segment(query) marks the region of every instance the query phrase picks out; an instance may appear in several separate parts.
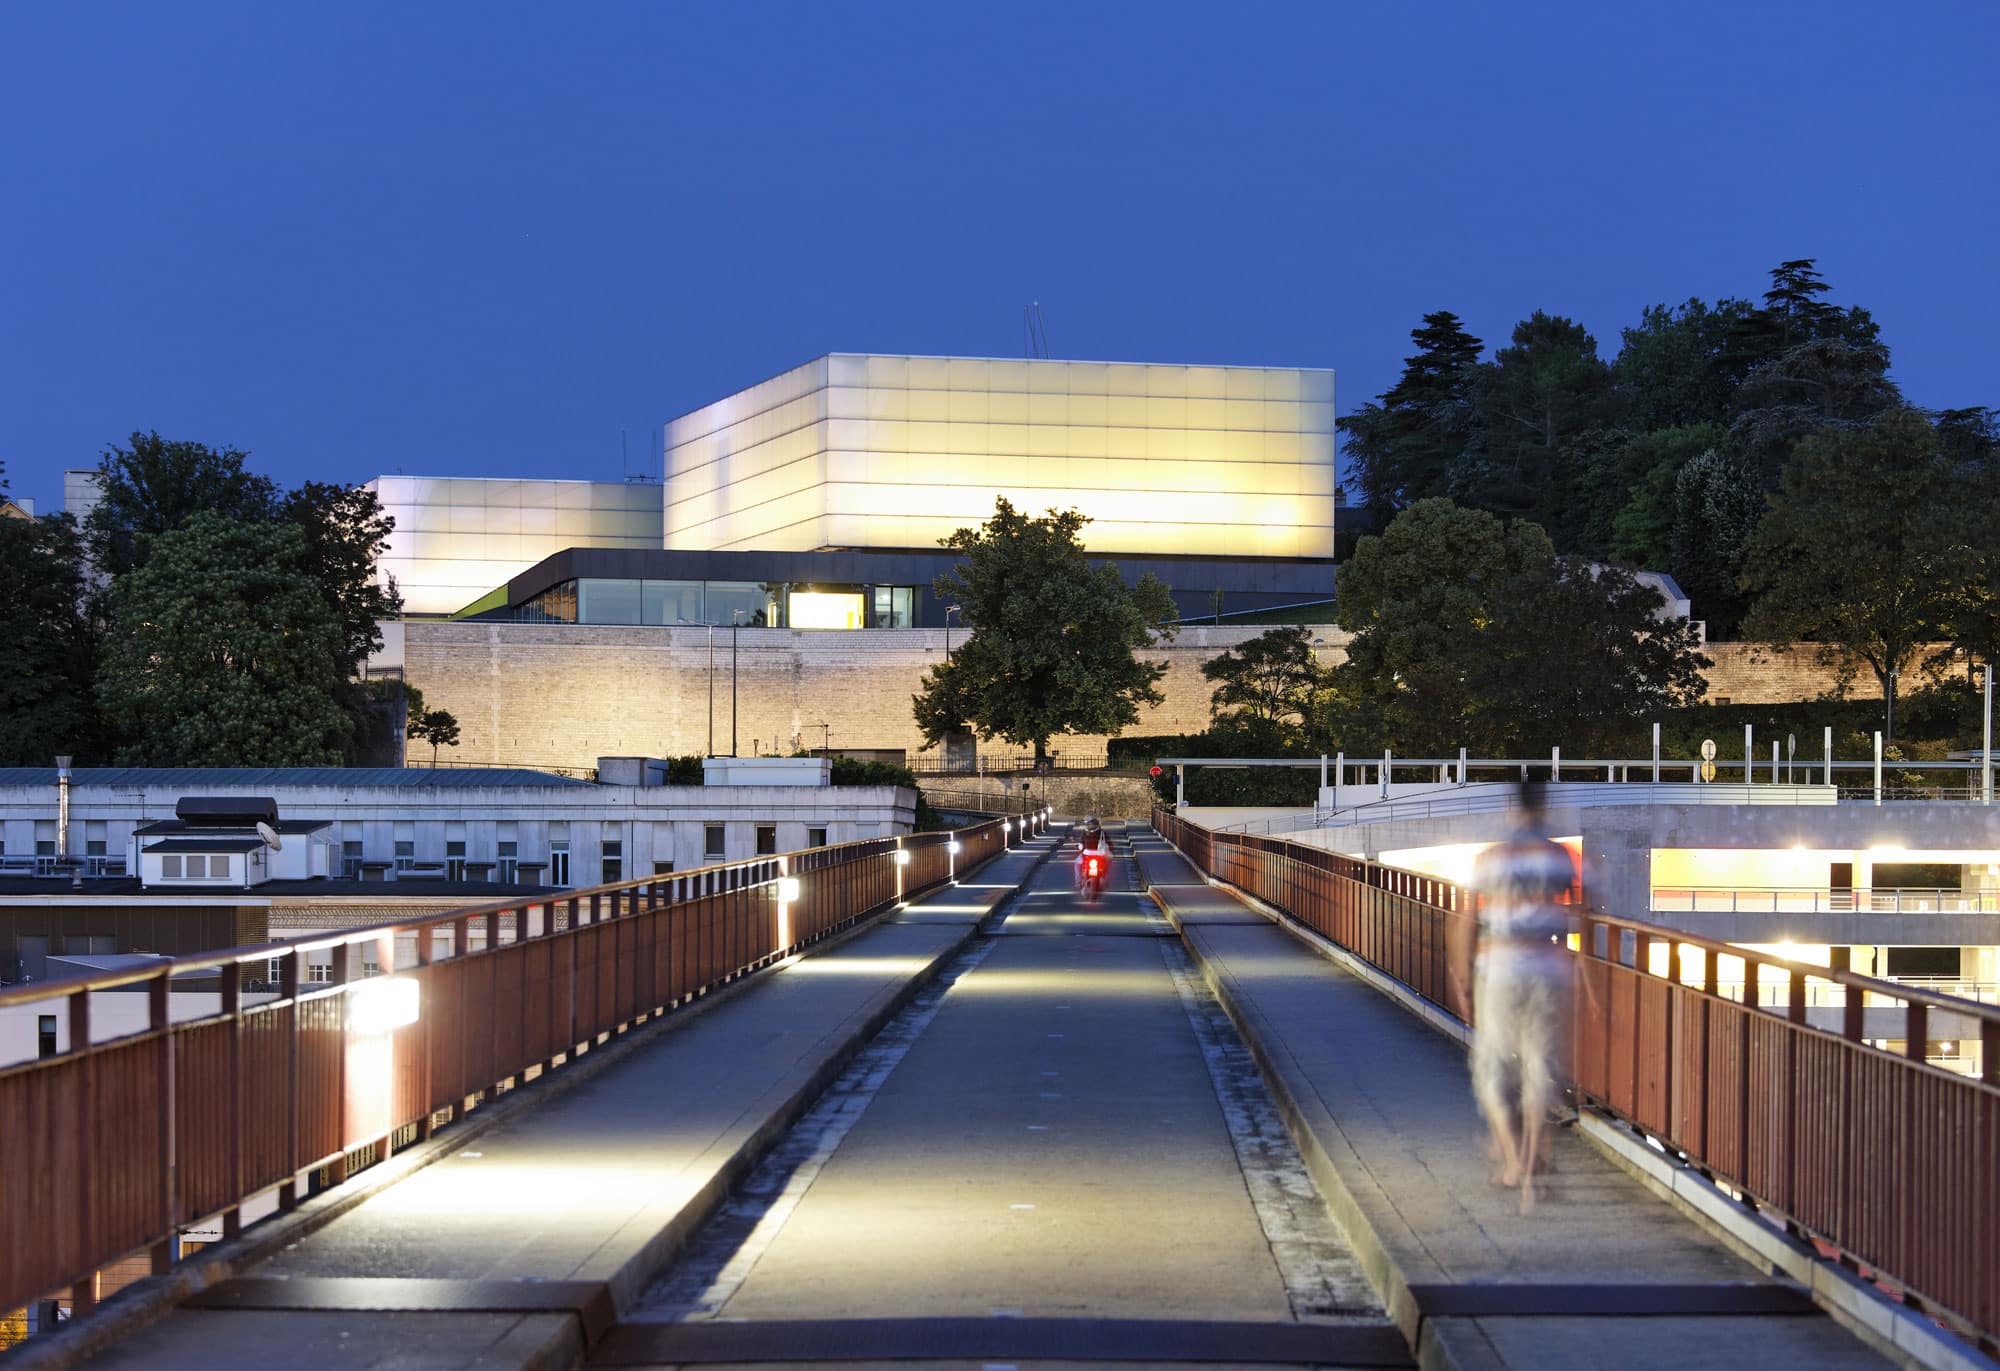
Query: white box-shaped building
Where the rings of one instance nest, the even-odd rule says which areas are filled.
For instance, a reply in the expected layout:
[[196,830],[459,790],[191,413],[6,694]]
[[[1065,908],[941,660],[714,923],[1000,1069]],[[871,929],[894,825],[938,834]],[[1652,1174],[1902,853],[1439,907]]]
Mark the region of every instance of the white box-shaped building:
[[983,523],[1000,495],[1027,513],[1074,507],[1092,519],[1083,537],[1091,552],[1310,558],[1333,557],[1336,489],[1333,374],[1330,370],[830,354],[673,420],[665,428],[664,546],[670,550],[931,548],[956,529]]
[[571,547],[658,548],[661,544],[659,485],[652,482],[499,479],[384,475],[366,483],[396,523],[378,567],[378,576],[395,579],[409,615],[436,616],[454,614],[542,559]]

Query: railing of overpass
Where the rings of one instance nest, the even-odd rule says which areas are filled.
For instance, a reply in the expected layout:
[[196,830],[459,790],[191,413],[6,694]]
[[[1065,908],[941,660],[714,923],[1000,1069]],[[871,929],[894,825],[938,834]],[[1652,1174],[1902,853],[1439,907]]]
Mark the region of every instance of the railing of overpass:
[[1837,889],[1817,887],[1655,887],[1651,891],[1651,909],[1656,912],[1946,913],[1973,914],[2000,914],[2000,890],[1966,890],[1954,888],[1888,887]]
[[[1647,923],[1591,913],[1582,917],[1574,1066],[1579,1098],[1627,1122],[1734,1194],[1914,1305],[1965,1331],[1993,1352],[2000,1324],[2000,1008],[1909,986],[1766,956]],[[1153,826],[1203,871],[1256,897],[1469,1023],[1472,1009],[1455,1004],[1445,989],[1448,930],[1453,920],[1475,917],[1477,897],[1463,886],[1270,836],[1212,832],[1156,808]],[[1982,1072],[1976,1079],[1925,1062],[1932,1015],[1977,1026]],[[1863,1040],[1869,1009],[1900,1011],[1902,1053]],[[1842,988],[1839,1032],[1807,1022],[1815,983]],[[1697,985],[1664,973],[1698,965]],[[1774,980],[1783,990],[1767,1007],[1761,989]],[[1744,986],[1761,987],[1745,1004]]]
[[[1004,849],[1009,838],[998,819],[955,831],[881,838],[493,904],[350,931],[162,961],[146,968],[0,988],[0,1010],[24,1006],[67,1021],[68,1049],[37,1060],[0,1064],[0,1314],[67,1293],[74,1318],[91,1312],[98,1271],[132,1254],[149,1253],[156,1273],[172,1265],[182,1229],[219,1218],[225,1237],[239,1232],[247,1207],[293,1208],[306,1191],[335,1184],[531,1076],[566,1063],[612,1036],[829,934],[899,897],[943,882]],[[108,1041],[92,1036],[93,1001],[119,991],[147,996],[146,1028]],[[243,989],[275,960],[284,970],[276,999],[247,1004]],[[218,993],[216,1010],[188,1016],[175,1001],[176,982]],[[330,981],[308,979],[314,954],[333,960]],[[383,974],[362,975],[371,958]]]

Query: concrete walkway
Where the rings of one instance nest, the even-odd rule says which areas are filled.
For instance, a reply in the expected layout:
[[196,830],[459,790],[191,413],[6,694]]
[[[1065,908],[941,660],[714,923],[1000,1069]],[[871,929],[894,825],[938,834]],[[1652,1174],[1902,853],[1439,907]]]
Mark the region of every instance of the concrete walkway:
[[[1532,1215],[1519,1214],[1517,1192],[1490,1184],[1485,1135],[1471,1095],[1463,1048],[1222,887],[1212,886],[1176,851],[1149,831],[1133,840],[1143,877],[1264,1067],[1321,1190],[1426,1366],[1533,1369],[1550,1367],[1883,1368],[1892,1364],[1822,1313],[1623,1317],[1421,1316],[1419,1304],[1442,1301],[1422,1287],[1628,1285],[1665,1288],[1776,1284],[1568,1129],[1557,1130],[1553,1169]],[[1509,1292],[1473,1291],[1505,1305]]]
[[[584,1322],[602,1323],[632,1303],[771,1142],[800,1115],[866,1039],[972,937],[980,921],[1014,893],[1054,842],[1042,838],[828,948],[761,974],[707,1007],[663,1020],[658,1033],[600,1071],[467,1142],[463,1149],[382,1191],[241,1276],[256,1279],[263,1307],[181,1308],[78,1365],[150,1371],[232,1371],[236,1368],[542,1368],[579,1364]],[[540,1302],[547,1309],[584,1305],[586,1312],[519,1312]],[[269,1308],[288,1301],[321,1308]]]

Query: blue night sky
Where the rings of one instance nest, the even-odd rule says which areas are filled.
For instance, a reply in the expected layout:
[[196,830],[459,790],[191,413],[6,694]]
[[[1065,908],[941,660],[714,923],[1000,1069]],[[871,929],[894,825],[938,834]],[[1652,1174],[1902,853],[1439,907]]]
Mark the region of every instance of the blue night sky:
[[2000,404],[1995,365],[1999,6],[1983,3],[1604,4],[356,4],[12,4],[0,20],[0,453],[15,491],[58,507],[60,476],[136,428],[246,449],[274,477],[360,480],[383,472],[618,477],[622,429],[636,470],[657,469],[661,421],[828,350],[1022,355],[1022,305],[1040,300],[1055,356],[1336,367],[1342,413],[1391,382],[1422,312],[1451,307],[1490,343],[1538,306],[1582,319],[1608,356],[1646,303],[1759,292],[1777,260],[1816,255],[1839,300],[1875,310],[1908,398],[1925,405]]

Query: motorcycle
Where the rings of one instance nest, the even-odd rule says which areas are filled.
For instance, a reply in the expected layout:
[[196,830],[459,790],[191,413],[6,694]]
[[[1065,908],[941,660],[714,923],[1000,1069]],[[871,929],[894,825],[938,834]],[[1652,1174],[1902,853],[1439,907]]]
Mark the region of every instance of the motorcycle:
[[1079,855],[1080,879],[1079,883],[1081,892],[1086,901],[1094,903],[1102,894],[1107,880],[1110,861],[1108,852],[1096,850],[1086,850]]

